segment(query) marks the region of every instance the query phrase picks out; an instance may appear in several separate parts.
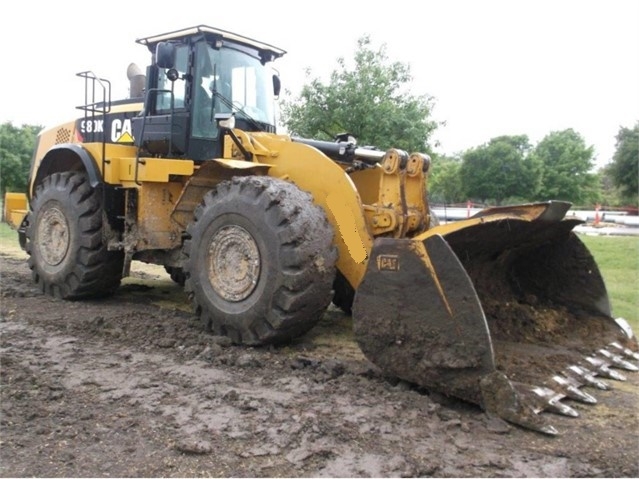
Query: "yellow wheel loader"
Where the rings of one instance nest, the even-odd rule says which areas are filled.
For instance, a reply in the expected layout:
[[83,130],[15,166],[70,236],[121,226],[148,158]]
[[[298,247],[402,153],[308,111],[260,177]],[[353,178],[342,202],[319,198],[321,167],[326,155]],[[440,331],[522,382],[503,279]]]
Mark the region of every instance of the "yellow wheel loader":
[[553,201],[485,210],[467,220],[439,225],[429,209],[426,187],[431,158],[422,153],[361,147],[346,133],[328,142],[277,134],[274,106],[281,82],[269,65],[286,52],[265,43],[204,25],[137,40],[151,52],[152,60],[145,73],[133,64],[129,67],[130,98],[112,102],[110,83],[87,70],[78,74],[86,86],[80,118],[42,132],[38,138],[26,194],[9,193],[5,199],[5,219],[17,230],[36,284],[43,292],[66,300],[112,294],[135,260],[163,265],[174,280],[183,284],[204,327],[239,344],[254,345],[286,342],[309,331],[332,301],[353,316],[355,338],[368,359],[388,375],[471,402],[515,424],[552,435],[557,432],[541,411],[577,416],[569,401],[597,402],[585,387],[608,388],[607,378],[622,380],[619,368],[636,372],[637,342],[626,322],[612,317],[605,285],[593,258],[572,230],[580,221],[565,216],[570,204]]

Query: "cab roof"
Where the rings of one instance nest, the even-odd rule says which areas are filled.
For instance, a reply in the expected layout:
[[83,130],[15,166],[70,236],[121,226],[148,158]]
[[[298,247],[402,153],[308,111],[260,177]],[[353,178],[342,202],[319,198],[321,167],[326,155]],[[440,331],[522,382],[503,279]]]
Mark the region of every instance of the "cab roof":
[[271,61],[284,55],[286,51],[268,44],[237,34],[205,25],[191,27],[144,38],[140,38],[135,41],[138,43],[146,46],[152,51],[157,43],[164,41],[179,40],[183,40],[201,34],[211,39],[224,39],[233,42],[242,44],[256,49],[261,52],[262,56],[271,56]]

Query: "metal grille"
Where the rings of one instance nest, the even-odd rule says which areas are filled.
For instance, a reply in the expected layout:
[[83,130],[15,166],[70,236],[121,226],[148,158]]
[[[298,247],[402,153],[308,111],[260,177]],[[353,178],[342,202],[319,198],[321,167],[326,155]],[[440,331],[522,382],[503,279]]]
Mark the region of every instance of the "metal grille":
[[59,128],[56,134],[56,138],[55,142],[56,144],[67,143],[70,141],[71,137],[71,132],[69,129],[65,128]]

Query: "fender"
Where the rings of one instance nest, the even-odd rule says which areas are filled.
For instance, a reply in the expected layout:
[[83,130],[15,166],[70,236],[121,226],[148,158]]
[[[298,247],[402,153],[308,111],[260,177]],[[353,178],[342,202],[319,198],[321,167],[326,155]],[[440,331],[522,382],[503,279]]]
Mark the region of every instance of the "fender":
[[272,165],[268,164],[243,161],[242,160],[219,158],[203,162],[189,180],[183,190],[171,214],[172,220],[182,229],[186,229],[187,225],[193,220],[193,205],[199,204],[203,197],[211,188],[215,184],[221,180],[230,180],[233,176],[259,175],[265,175]]
[[32,179],[29,190],[30,196],[39,183],[46,177],[53,173],[57,172],[77,170],[85,170],[91,186],[94,188],[103,183],[103,180],[98,166],[92,155],[80,144],[65,143],[53,146],[44,156],[35,169],[31,174]]
[[353,181],[338,164],[313,146],[293,141],[288,136],[257,132],[248,134],[238,130],[234,130],[245,146],[255,157],[271,165],[268,175],[289,179],[303,190],[312,193],[315,203],[323,208],[336,233],[335,241],[339,254],[337,267],[355,289],[359,285],[365,273],[370,251],[373,245],[373,237],[368,228],[360,196]]

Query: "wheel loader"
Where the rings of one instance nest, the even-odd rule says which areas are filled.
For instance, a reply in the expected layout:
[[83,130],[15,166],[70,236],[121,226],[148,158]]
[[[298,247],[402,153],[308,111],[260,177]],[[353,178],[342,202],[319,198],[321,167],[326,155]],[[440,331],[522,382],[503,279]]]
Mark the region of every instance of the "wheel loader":
[[566,215],[571,205],[560,200],[486,209],[465,220],[439,225],[428,204],[427,180],[432,161],[426,153],[358,146],[350,134],[338,134],[333,142],[277,134],[275,104],[282,83],[270,65],[286,53],[280,48],[234,33],[202,25],[136,40],[152,55],[145,72],[132,63],[129,67],[130,95],[125,100],[111,100],[111,83],[89,71],[77,73],[84,85],[84,101],[77,119],[42,131],[38,137],[26,193],[7,193],[4,217],[16,229],[35,282],[43,292],[68,301],[113,294],[134,260],[163,265],[174,280],[183,285],[204,328],[243,346],[284,343],[309,332],[332,302],[353,316],[354,336],[366,357],[385,375],[470,402],[516,425],[551,435],[558,433],[543,411],[577,416],[570,402],[596,403],[588,388],[608,389],[611,380],[624,380],[621,370],[636,371],[637,341],[626,321],[612,316],[605,285],[595,261],[573,230],[581,221]]

